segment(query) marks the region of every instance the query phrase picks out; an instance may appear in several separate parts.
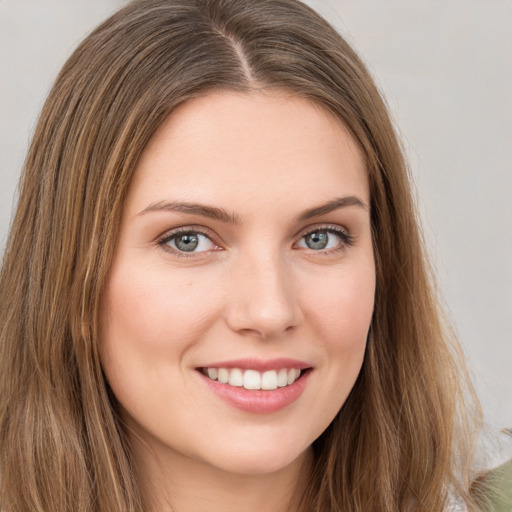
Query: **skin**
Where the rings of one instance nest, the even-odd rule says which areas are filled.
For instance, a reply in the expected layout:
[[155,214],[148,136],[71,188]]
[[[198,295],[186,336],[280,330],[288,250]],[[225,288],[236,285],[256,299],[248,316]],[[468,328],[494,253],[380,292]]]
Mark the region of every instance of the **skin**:
[[[284,511],[297,509],[292,497],[310,472],[312,442],[324,431],[343,405],[361,369],[374,302],[375,274],[370,224],[368,184],[363,159],[354,141],[342,124],[313,103],[280,91],[247,93],[217,92],[189,101],[177,108],[153,136],[140,158],[127,199],[120,229],[118,247],[104,292],[101,322],[101,358],[106,377],[121,406],[140,471],[141,482],[157,510],[192,511]],[[311,369],[302,396],[278,412],[260,414],[239,410],[218,397],[206,384],[197,368],[216,362],[244,358],[264,360],[285,356],[307,362]],[[205,232],[195,252],[180,252],[171,231],[182,228]],[[200,212],[174,211],[168,204],[177,202],[197,203],[225,210],[232,219],[214,219]],[[356,198],[344,205],[300,219],[303,212],[345,197]],[[310,248],[305,234],[316,230],[328,238],[327,248]],[[326,230],[341,229],[342,236]]]

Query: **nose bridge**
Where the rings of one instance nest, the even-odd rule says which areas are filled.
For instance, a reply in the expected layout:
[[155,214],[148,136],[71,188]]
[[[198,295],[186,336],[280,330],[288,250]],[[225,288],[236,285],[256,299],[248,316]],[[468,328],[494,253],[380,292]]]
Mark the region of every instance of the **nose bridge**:
[[283,258],[278,250],[248,250],[239,256],[233,270],[233,282],[228,321],[234,330],[239,331],[259,333],[264,338],[273,337],[285,332],[299,323],[301,315],[291,268]]

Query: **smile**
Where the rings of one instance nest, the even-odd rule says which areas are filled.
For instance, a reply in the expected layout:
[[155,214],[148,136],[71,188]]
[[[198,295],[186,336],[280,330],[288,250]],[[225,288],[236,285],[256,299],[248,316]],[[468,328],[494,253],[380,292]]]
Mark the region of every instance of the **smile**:
[[297,368],[284,368],[273,370],[269,370],[261,372],[255,369],[225,368],[202,368],[201,373],[211,379],[220,383],[235,387],[242,387],[248,390],[274,390],[292,385],[301,376],[301,369]]

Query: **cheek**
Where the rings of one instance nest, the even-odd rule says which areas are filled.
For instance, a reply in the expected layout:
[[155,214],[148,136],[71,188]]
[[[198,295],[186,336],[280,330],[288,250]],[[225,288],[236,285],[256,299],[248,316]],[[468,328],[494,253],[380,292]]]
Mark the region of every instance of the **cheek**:
[[165,350],[169,349],[174,350],[187,343],[203,329],[216,306],[215,298],[210,294],[205,294],[203,288],[197,286],[197,281],[169,272],[162,272],[158,268],[137,270],[128,272],[123,268],[113,269],[105,292],[102,311],[105,320],[103,324],[104,338],[132,340],[143,347]]
[[317,418],[316,430],[311,430],[311,437],[318,437],[339,412],[355,384],[363,363],[368,333],[373,313],[375,288],[375,275],[373,261],[371,260],[366,264],[347,265],[342,268],[334,269],[329,279],[322,279],[322,286],[308,287],[311,291],[307,300],[307,316],[309,320],[309,335],[316,343],[319,359],[317,376],[319,383],[313,390],[316,395],[311,397],[311,414]]
[[363,363],[369,329],[374,309],[375,275],[373,259],[365,263],[360,261],[352,265],[347,265],[329,279],[323,281],[324,285],[321,290],[317,288],[310,298],[310,311],[311,325],[315,330],[319,342],[322,346],[322,365],[326,370],[326,385],[330,392],[326,396],[326,410],[327,416],[336,414],[343,404],[354,385]]
[[333,275],[330,279],[323,280],[323,286],[314,288],[308,300],[309,306],[309,314],[324,340],[328,341],[333,350],[356,349],[365,343],[374,308],[375,282],[375,273],[372,261],[366,265],[355,265],[345,269],[337,275]]
[[197,283],[175,273],[172,277],[156,265],[152,269],[120,265],[113,267],[103,295],[100,322],[100,355],[104,372],[111,387],[121,403],[132,404],[132,396],[146,395],[141,390],[159,390],[164,382],[172,386],[171,378],[180,379],[187,361],[187,354],[207,330],[216,317],[214,312],[218,302],[198,287]]
[[110,385],[120,403],[133,415],[144,417],[147,403],[152,401],[156,408],[161,393],[166,389],[172,389],[181,380],[189,351],[209,327],[215,316],[216,301],[187,276],[171,272],[158,264],[151,267],[141,267],[126,260],[113,266],[103,294],[100,319],[100,355],[103,369]]

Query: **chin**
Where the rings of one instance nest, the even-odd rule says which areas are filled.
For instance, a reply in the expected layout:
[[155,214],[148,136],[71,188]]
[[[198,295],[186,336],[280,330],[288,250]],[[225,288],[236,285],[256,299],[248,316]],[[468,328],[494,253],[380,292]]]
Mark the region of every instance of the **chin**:
[[250,476],[265,475],[279,472],[296,465],[301,466],[307,460],[312,447],[307,447],[302,451],[297,451],[297,447],[292,447],[288,450],[283,450],[283,446],[276,447],[272,446],[264,448],[253,446],[248,449],[225,450],[221,458],[217,457],[209,464],[227,473]]

